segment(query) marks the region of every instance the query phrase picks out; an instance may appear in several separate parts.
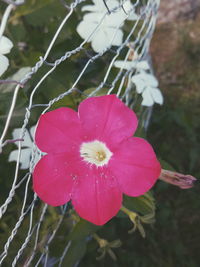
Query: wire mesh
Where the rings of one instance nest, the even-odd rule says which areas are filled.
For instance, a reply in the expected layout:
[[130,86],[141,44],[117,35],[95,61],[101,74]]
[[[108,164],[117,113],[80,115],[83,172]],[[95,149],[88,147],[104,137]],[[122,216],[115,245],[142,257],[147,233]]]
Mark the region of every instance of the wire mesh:
[[[15,171],[8,196],[4,201],[0,208],[0,217],[3,222],[5,214],[12,212],[12,204],[18,202],[17,206],[19,210],[15,225],[11,226],[12,230],[8,235],[6,243],[3,246],[0,257],[0,265],[7,264],[11,262],[12,266],[17,266],[21,262],[25,266],[37,266],[41,265],[48,266],[50,255],[49,247],[55,240],[56,235],[59,231],[64,232],[62,226],[63,220],[66,215],[67,205],[55,210],[60,215],[55,217],[54,225],[50,227],[48,235],[42,236],[42,226],[48,218],[48,206],[38,200],[31,187],[31,175],[36,162],[37,155],[42,155],[32,141],[32,148],[28,171],[22,177],[20,169],[20,160],[23,155],[23,142],[25,134],[30,127],[29,123],[32,116],[33,110],[39,109],[38,115],[44,113],[51,109],[54,104],[57,103],[65,97],[74,93],[86,97],[97,95],[101,90],[106,88],[106,94],[110,94],[114,93],[132,108],[135,104],[135,90],[131,82],[131,78],[134,74],[137,68],[124,69],[124,67],[131,57],[131,53],[137,54],[137,61],[145,60],[149,60],[149,46],[155,26],[159,2],[158,0],[136,1],[132,4],[132,9],[127,12],[123,9],[126,1],[119,2],[118,6],[112,9],[107,5],[107,9],[101,20],[89,37],[81,42],[80,45],[69,51],[64,51],[62,56],[49,63],[48,58],[63,28],[67,26],[74,12],[81,12],[79,6],[83,7],[85,0],[76,0],[69,5],[62,1],[63,8],[66,8],[66,15],[61,21],[56,32],[52,35],[52,39],[45,53],[31,69],[16,85],[8,114],[0,140],[0,147],[1,151],[10,144],[7,135],[15,108],[18,95],[21,88],[27,85],[43,67],[48,67],[47,71],[36,81],[35,85],[31,90],[28,104],[24,116],[24,121],[18,139],[14,141],[18,146],[18,153],[16,163]],[[102,25],[105,19],[118,10],[124,11],[127,20],[132,11],[136,9],[137,19],[132,21],[128,21],[129,29],[120,46],[109,46],[97,54],[89,47],[88,49],[88,43]],[[37,95],[48,78],[64,62],[70,61],[74,55],[80,58],[87,57],[75,79],[71,81],[71,87],[66,89],[60,94],[46,103],[37,103]],[[87,87],[94,89],[89,92],[85,92],[79,85],[86,75],[88,68],[95,65],[97,69],[100,61],[104,60],[104,69],[100,70],[102,78],[95,87],[92,81]],[[0,31],[0,37],[3,33],[10,13],[19,2],[4,1],[9,4],[3,16]],[[140,117],[144,127],[147,127],[152,111],[152,107],[142,107]],[[61,266],[71,244],[71,242],[67,240],[63,246],[59,257],[56,258],[54,264]],[[112,44],[113,39],[123,25],[119,25],[115,30],[108,43]],[[116,69],[115,63],[119,58],[124,62],[121,68]],[[15,198],[16,192],[20,189],[21,193],[17,199]],[[20,238],[22,230],[25,238]],[[24,221],[28,222],[28,227],[24,225]],[[13,243],[17,244],[13,251]],[[20,4],[24,4],[21,0]],[[39,249],[42,245],[43,249]]]

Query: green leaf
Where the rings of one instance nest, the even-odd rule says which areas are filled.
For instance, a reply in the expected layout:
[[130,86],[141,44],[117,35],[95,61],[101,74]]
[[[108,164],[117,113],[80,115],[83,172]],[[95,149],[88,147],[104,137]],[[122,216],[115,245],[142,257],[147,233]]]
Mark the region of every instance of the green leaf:
[[102,227],[93,224],[83,219],[80,219],[80,220],[76,225],[71,233],[69,234],[68,239],[74,241],[81,240],[79,239],[84,239],[95,232],[101,228]]
[[67,240],[71,243],[65,257],[63,262],[63,266],[71,267],[75,266],[76,263],[80,261],[80,260],[84,255],[86,251],[88,237],[95,232],[100,229],[100,227],[82,219],[80,219],[80,220],[76,225],[71,233],[68,235]]
[[53,2],[53,0],[44,0],[40,1],[34,0],[27,0],[23,5],[17,8],[14,14],[11,18],[10,20],[12,21],[15,20],[20,17],[23,16],[30,14],[39,10],[40,9]]
[[141,196],[137,197],[130,197],[126,195],[124,195],[123,204],[125,207],[129,209],[139,213],[143,215],[145,215],[153,212],[154,210],[155,212],[155,202],[153,197],[151,193],[149,192]]

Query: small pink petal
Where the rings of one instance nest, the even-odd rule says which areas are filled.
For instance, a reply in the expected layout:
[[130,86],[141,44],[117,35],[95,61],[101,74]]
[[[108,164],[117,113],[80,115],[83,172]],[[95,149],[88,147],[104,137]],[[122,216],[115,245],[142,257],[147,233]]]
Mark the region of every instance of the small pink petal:
[[114,95],[108,95],[102,96],[89,98],[83,101],[79,106],[79,116],[85,133],[85,137],[84,137],[86,141],[94,140],[98,140],[103,141],[111,147],[116,147],[120,142],[128,137],[132,136],[136,129],[138,123],[137,118],[134,112],[130,109],[121,101]]
[[80,143],[80,124],[77,112],[69,108],[65,108],[63,107],[46,113],[41,116],[38,123],[36,130],[35,137],[35,141],[40,150],[49,153],[63,152],[75,150]]
[[68,169],[69,164],[68,159],[69,159],[69,155],[65,153],[60,154],[56,154],[52,155],[53,154],[46,155],[39,161],[35,167],[33,174],[33,186],[34,190],[39,197],[46,203],[53,206],[59,206],[67,203],[70,199],[72,188],[73,182],[72,177],[69,176]]
[[81,217],[97,225],[102,225],[104,224],[117,214],[121,206],[122,200],[122,194],[118,188],[115,178],[108,169],[102,167],[98,168],[94,166],[88,166],[84,163],[76,167],[74,173],[78,178],[73,191],[72,198],[72,203],[75,209],[80,216]]
[[148,142],[141,138],[129,138],[120,144],[119,148],[114,154],[109,163],[109,167],[118,180],[122,192],[128,195],[136,197],[145,193],[154,185],[160,174],[161,170],[160,164],[157,159],[152,147]]

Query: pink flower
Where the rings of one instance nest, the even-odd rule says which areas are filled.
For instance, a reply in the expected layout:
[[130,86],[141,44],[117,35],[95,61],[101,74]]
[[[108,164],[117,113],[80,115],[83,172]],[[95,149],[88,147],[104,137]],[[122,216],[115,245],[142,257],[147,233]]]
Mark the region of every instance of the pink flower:
[[108,96],[93,97],[86,99],[79,105],[78,112],[66,107],[59,108],[53,111],[48,112],[40,117],[35,136],[35,141],[40,150],[47,153],[36,165],[33,174],[33,184],[34,190],[43,201],[53,206],[59,206],[64,204],[71,200],[74,207],[78,214],[83,218],[95,224],[100,225],[104,224],[117,214],[122,204],[122,193],[126,194],[130,196],[138,196],[143,194],[151,188],[159,177],[161,169],[154,152],[150,144],[142,138],[132,137],[137,127],[137,118],[134,112],[130,109],[114,95],[106,95]]

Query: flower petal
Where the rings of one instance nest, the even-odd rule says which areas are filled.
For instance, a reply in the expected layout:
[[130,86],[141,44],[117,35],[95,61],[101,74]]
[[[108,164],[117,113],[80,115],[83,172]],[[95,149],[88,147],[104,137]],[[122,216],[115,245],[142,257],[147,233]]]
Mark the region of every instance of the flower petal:
[[122,10],[121,12],[125,13],[124,11],[125,9],[126,13],[127,15],[128,13],[128,18],[126,19],[131,20],[133,21],[138,19],[139,18],[137,14],[136,14],[132,4],[130,1],[125,1],[123,5],[124,10]]
[[112,44],[108,41],[110,38],[108,40],[108,35],[106,33],[106,29],[104,32],[104,29],[100,28],[93,38],[92,37],[92,41],[91,45],[94,51],[98,53],[100,53],[104,51],[104,50],[109,48],[111,45]]
[[86,5],[82,7],[81,10],[82,12],[86,11],[95,12],[99,12],[99,7],[95,5]]
[[[115,61],[114,66],[118,68],[121,68],[129,70],[133,68],[137,69],[138,70],[147,70],[149,69],[149,65],[147,61],[137,61],[137,59],[133,59],[132,61],[126,61],[126,62],[122,60],[119,60]],[[136,77],[137,77],[137,75],[133,75],[132,78],[134,80],[131,80],[135,83],[137,82],[138,79]],[[136,81],[136,82],[135,82],[135,78],[136,78]],[[140,81],[141,81],[140,77],[139,80]]]
[[135,113],[130,109],[120,100],[114,95],[108,95],[102,96],[89,98],[83,101],[79,106],[79,111],[78,109],[80,119],[84,133],[84,140],[86,141],[97,140],[105,142],[110,148],[114,148],[116,146],[123,140],[133,135],[137,127],[138,122]]
[[146,85],[145,81],[142,79],[140,74],[136,74],[138,75],[133,75],[131,79],[131,81],[135,84],[137,93],[139,94],[142,93]]
[[[22,143],[21,142],[22,147],[29,147],[31,150],[33,143],[32,141],[29,133],[28,130],[26,130],[25,135],[24,135]],[[22,129],[21,128],[17,128],[15,129],[14,129],[12,133],[13,139],[20,139],[20,137],[22,133]],[[14,143],[17,145],[18,145],[18,143]]]
[[68,165],[70,164],[68,160],[69,159],[69,155],[65,153],[60,154],[56,154],[52,155],[53,154],[46,155],[39,161],[35,167],[33,174],[33,188],[36,193],[39,197],[41,199],[46,203],[53,206],[59,206],[64,204],[70,200],[73,182],[72,177],[70,177],[68,170]]
[[0,54],[8,54],[12,48],[13,47],[13,43],[8,38],[4,36],[3,35],[0,39]]
[[122,68],[128,70],[130,70],[136,66],[136,61],[126,61],[126,62],[122,60],[117,60],[116,62],[115,60],[114,66],[118,68]]
[[116,28],[105,28],[101,27],[92,40],[92,44],[91,45],[94,51],[98,53],[100,53],[107,49],[113,45],[117,46],[121,45],[123,38],[123,32],[120,30]]
[[142,73],[140,74],[144,80],[146,82],[147,86],[156,87],[158,86],[158,81],[154,75],[153,74],[149,74],[144,72],[145,73]]
[[[31,153],[31,149],[30,148],[26,148],[21,150],[21,153],[19,161],[21,165],[20,164],[20,169],[28,169],[30,164]],[[15,150],[11,152],[8,159],[9,162],[14,161],[16,161],[16,163],[18,159],[18,155],[19,151],[17,150]]]
[[123,38],[123,33],[121,29],[114,28],[114,29],[109,27],[109,28],[106,29],[107,38],[107,42],[112,45],[115,46],[120,46],[122,44]]
[[119,10],[115,13],[116,12],[109,14],[107,14],[105,21],[105,26],[108,27],[117,28],[115,29],[122,27],[126,18],[126,16],[123,10],[119,9],[121,10]]
[[78,177],[77,182],[74,187],[72,195],[72,203],[75,209],[80,216],[81,217],[97,225],[102,225],[104,224],[117,214],[121,206],[122,200],[122,192],[120,191],[115,178],[110,172],[107,168],[103,168],[89,167],[84,164],[80,165],[74,169],[74,175]]
[[36,130],[35,137],[35,141],[40,150],[44,152],[50,153],[50,152],[54,153],[58,152],[60,153],[62,152],[75,150],[78,148],[78,144],[80,144],[80,124],[77,112],[69,108],[65,108],[63,107],[46,113],[41,116],[38,123]]
[[160,104],[161,106],[163,103],[163,96],[161,92],[158,88],[152,88],[150,92],[152,96],[152,97],[156,103]]
[[[95,34],[99,33],[97,29],[95,33],[92,32],[94,32],[95,28],[96,30],[97,24],[94,23],[89,21],[89,22],[85,20],[81,21],[83,22],[80,22],[76,29],[78,33],[81,37],[83,39],[88,41],[89,42],[94,38]],[[89,36],[93,33],[93,35],[91,37]]]
[[34,137],[35,135],[36,125],[35,125],[31,127],[30,130],[30,135],[33,140],[36,139]]
[[141,105],[150,107],[151,106],[154,104],[154,100],[149,89],[150,87],[147,88],[146,87],[142,94],[143,100],[141,104]]
[[128,195],[133,196],[138,196],[143,194],[149,190],[154,184],[158,178],[160,174],[161,170],[160,164],[156,158],[156,156],[151,146],[148,142],[141,138],[129,138],[121,143],[119,149],[114,154],[109,163],[109,167],[118,180],[122,192]]
[[0,76],[6,71],[9,65],[9,61],[7,57],[5,56],[0,54]]
[[144,70],[145,71],[150,69],[150,67],[148,61],[144,60],[142,61],[138,61],[136,66],[137,70]]

